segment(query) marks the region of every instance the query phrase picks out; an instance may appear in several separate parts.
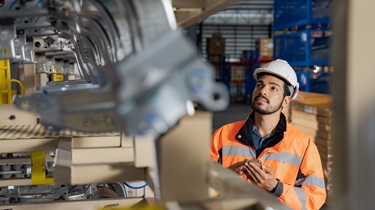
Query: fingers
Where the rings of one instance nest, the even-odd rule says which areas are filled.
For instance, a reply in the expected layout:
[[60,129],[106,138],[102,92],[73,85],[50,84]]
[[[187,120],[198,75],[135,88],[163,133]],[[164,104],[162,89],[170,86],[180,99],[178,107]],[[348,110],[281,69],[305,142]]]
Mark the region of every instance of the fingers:
[[269,173],[270,172],[270,168],[267,167],[263,165],[261,168],[264,172]]
[[256,164],[252,163],[249,163],[249,164],[256,179],[257,183],[261,182],[264,178],[263,176],[263,172],[261,168]]
[[246,175],[248,179],[250,179],[251,182],[256,183],[257,183],[256,177],[251,167],[247,164],[245,164],[245,167],[244,165],[243,170]]
[[260,160],[254,160],[256,159],[248,160],[250,159],[246,159],[244,160],[236,163],[229,167],[231,169],[238,174],[241,175],[245,174],[250,180],[251,181],[257,183],[262,183],[263,180],[266,179],[267,174],[271,174],[273,177],[273,171],[269,167],[263,166]]
[[273,170],[272,169],[268,167],[263,165],[262,168],[263,171],[268,174],[272,175],[273,178]]
[[238,166],[240,167],[236,168],[235,172],[236,172],[240,175],[244,174],[243,173],[243,168],[245,167],[242,166]]
[[243,173],[243,167],[244,167],[243,165],[244,161],[240,161],[242,162],[238,162],[229,167],[229,169],[230,169],[237,173],[237,174],[242,175]]
[[249,160],[251,159],[246,159],[245,158],[244,163],[253,163],[257,165],[259,167],[263,166],[262,165],[260,160],[254,159]]
[[242,171],[247,177],[250,181],[258,186],[267,190],[270,191],[277,185],[277,182],[275,178],[274,179],[273,171],[272,169],[266,166],[258,164],[260,163],[258,162],[244,162]]
[[262,173],[263,174],[261,167],[260,169],[257,164],[251,163],[245,163],[244,166],[244,168],[249,177],[250,181],[251,181],[257,184],[263,181]]

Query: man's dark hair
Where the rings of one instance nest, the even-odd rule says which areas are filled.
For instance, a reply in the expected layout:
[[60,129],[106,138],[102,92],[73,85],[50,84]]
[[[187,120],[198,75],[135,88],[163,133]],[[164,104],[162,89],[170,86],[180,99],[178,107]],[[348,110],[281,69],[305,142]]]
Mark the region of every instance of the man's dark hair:
[[264,72],[257,74],[257,76],[256,80],[257,80],[261,77],[265,75],[268,75],[276,77],[281,80],[282,80],[284,84],[283,86],[284,90],[284,94],[283,97],[285,98],[287,96],[291,96],[291,93],[288,87],[289,85],[289,84],[286,80],[281,77],[277,75],[265,72]]

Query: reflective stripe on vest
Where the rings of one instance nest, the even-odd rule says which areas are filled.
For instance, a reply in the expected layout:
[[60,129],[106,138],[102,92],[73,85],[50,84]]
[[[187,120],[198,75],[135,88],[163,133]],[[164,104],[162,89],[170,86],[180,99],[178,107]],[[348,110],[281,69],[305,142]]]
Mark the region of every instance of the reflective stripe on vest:
[[279,153],[268,153],[262,156],[261,159],[262,160],[278,160],[292,165],[296,167],[298,167],[300,166],[302,161],[302,157],[296,155],[291,153],[285,152],[281,152]]
[[321,188],[325,188],[325,183],[323,178],[320,178],[315,175],[310,175],[310,176],[303,178],[297,180],[295,184],[295,186],[299,186],[304,185],[313,186]]
[[223,156],[244,156],[250,158],[256,158],[256,151],[252,148],[244,146],[223,146],[222,148],[222,152]]
[[305,210],[306,208],[306,194],[304,190],[300,188],[296,187],[294,187],[294,189],[300,201],[302,206],[302,210]]
[[[302,157],[296,155],[291,153],[285,152],[282,152],[278,153],[268,153],[262,156],[260,160],[276,160],[284,162],[292,165],[296,167],[299,167],[302,161]],[[222,148],[222,152],[223,156],[244,156],[250,158],[256,158],[256,151],[252,148],[244,146],[223,146]]]

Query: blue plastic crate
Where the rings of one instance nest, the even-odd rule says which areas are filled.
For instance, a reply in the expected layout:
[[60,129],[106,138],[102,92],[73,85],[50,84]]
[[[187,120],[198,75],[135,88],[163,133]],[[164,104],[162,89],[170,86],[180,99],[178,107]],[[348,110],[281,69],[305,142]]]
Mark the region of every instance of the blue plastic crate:
[[274,0],[274,30],[280,30],[297,26],[311,25],[318,24],[327,24],[331,23],[330,14],[332,0]]
[[325,66],[330,65],[330,59],[331,43],[332,31],[328,30],[321,30],[307,29],[305,30],[289,32],[277,35],[274,36],[274,58],[278,58],[286,60],[293,66],[311,66],[316,65]]
[[326,94],[330,94],[332,77],[332,73],[330,72],[320,72],[316,73],[312,72],[302,72],[298,71],[296,73],[297,75],[297,79],[300,85],[299,89],[300,91],[309,92],[321,93]]

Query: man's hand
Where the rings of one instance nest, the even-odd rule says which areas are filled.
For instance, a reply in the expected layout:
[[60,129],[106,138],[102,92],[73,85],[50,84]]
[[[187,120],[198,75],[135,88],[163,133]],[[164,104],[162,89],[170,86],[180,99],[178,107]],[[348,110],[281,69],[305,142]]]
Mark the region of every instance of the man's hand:
[[271,191],[275,188],[277,184],[277,181],[274,177],[273,170],[265,166],[260,166],[256,164],[249,162],[245,162],[243,166],[243,170],[246,175],[250,180],[252,182],[262,188],[268,190],[266,191]]
[[245,159],[245,160],[238,162],[227,168],[234,170],[232,171],[234,171],[238,174],[240,175],[244,174],[244,164],[247,163],[253,163],[257,165],[259,167],[261,167],[261,162],[258,160],[253,160]]
[[241,175],[243,174],[244,164],[245,161],[242,161],[238,162],[227,168],[231,169],[238,174]]

